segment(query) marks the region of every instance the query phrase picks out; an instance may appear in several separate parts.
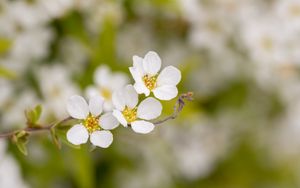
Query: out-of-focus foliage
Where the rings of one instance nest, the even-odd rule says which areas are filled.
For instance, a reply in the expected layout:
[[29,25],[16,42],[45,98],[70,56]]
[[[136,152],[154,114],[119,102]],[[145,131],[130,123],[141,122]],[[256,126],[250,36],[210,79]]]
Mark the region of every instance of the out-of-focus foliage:
[[[33,135],[27,143],[23,134],[18,136],[27,144],[27,156],[22,155],[12,141],[0,141],[0,187],[29,187],[44,188],[77,187],[86,188],[101,187],[160,188],[173,187],[177,188],[194,187],[222,188],[243,187],[270,187],[274,188],[299,187],[300,151],[300,86],[299,64],[300,60],[300,0],[269,0],[265,1],[253,0],[113,0],[1,0],[0,6],[0,132],[25,128],[27,120],[24,111],[28,112],[32,122],[38,117],[43,125],[66,118],[65,100],[73,94],[86,95],[87,87],[94,84],[93,75],[97,67],[106,64],[113,71],[122,71],[130,77],[128,67],[132,65],[132,55],[142,56],[150,50],[157,51],[162,58],[163,66],[176,65],[182,72],[182,80],[178,87],[180,92],[194,91],[195,100],[187,105],[177,119],[158,126],[152,134],[140,135],[122,127],[113,131],[115,142],[107,149],[97,149],[92,151],[88,145],[74,148],[66,141],[65,134],[69,127],[57,129],[52,135],[42,134]],[[163,103],[165,116],[172,112],[175,100]],[[40,110],[28,111],[35,108],[39,103],[44,107],[39,118]],[[62,143],[60,151],[57,147],[58,143],[56,136]]]

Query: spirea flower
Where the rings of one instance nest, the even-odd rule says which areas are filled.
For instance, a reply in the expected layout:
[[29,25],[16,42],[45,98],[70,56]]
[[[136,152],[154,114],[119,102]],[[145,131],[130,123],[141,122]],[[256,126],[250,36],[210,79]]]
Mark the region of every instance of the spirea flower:
[[90,141],[93,145],[101,147],[106,148],[110,146],[113,140],[113,135],[109,130],[116,128],[119,124],[116,118],[110,113],[106,113],[103,115],[101,115],[103,107],[104,100],[99,96],[94,96],[90,99],[88,105],[83,97],[77,95],[73,95],[75,96],[70,97],[67,103],[67,110],[70,116],[81,121],[81,123],[74,125],[67,133],[67,137],[68,141],[75,145],[83,144],[87,142],[90,135]]
[[95,86],[90,86],[86,89],[86,93],[88,97],[93,97],[91,96],[99,95],[104,98],[104,111],[112,111],[113,107],[112,100],[112,93],[116,90],[120,89],[125,86],[128,82],[128,79],[126,75],[122,73],[116,72],[117,73],[112,73],[108,66],[103,65],[99,67],[95,70],[94,77]]
[[138,94],[132,85],[128,85],[123,89],[114,93],[112,99],[116,109],[113,112],[113,114],[124,127],[127,127],[129,123],[134,132],[145,134],[151,132],[154,128],[154,124],[148,121],[156,118],[161,115],[162,110],[162,106],[160,102],[154,98],[150,97],[143,100],[137,107],[138,101]]
[[152,91],[155,97],[161,100],[171,100],[177,96],[178,92],[176,85],[180,82],[181,78],[181,72],[176,68],[172,66],[165,67],[159,74],[161,67],[161,60],[156,52],[151,51],[146,54],[144,58],[137,56],[133,56],[133,67],[129,68],[132,75],[135,81],[134,87],[138,94],[142,94],[143,92],[146,96],[150,96],[149,95]]

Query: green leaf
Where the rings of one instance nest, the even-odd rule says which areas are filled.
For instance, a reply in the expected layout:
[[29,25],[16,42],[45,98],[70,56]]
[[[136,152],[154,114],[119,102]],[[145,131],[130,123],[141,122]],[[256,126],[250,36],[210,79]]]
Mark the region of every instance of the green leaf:
[[9,79],[14,79],[16,77],[15,73],[8,69],[2,66],[0,66],[0,77],[1,77]]
[[27,123],[29,127],[39,127],[39,125],[37,123],[40,118],[42,112],[42,108],[41,105],[37,105],[34,109],[26,111],[25,114],[27,119]]
[[41,105],[37,105],[34,110],[35,112],[35,114],[38,121],[40,117],[42,112],[42,106]]
[[26,155],[28,154],[27,150],[26,145],[28,142],[28,136],[29,136],[28,132],[27,132],[23,130],[22,131],[16,132],[13,136],[13,141],[17,146],[19,150],[22,154]]
[[0,38],[0,55],[1,55],[7,52],[10,48],[12,44],[13,43],[9,40],[5,38]]
[[55,130],[55,128],[51,128],[50,131],[53,142],[58,148],[59,149],[61,149],[61,144]]

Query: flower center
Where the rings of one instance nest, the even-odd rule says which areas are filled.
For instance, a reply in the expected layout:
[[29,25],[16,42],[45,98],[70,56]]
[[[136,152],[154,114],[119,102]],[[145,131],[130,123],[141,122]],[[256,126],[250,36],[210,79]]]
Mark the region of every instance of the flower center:
[[145,85],[149,90],[153,90],[156,86],[157,77],[156,75],[154,76],[144,75],[146,76],[143,76],[142,80],[144,81]]
[[130,108],[126,106],[122,113],[128,123],[130,123],[136,120],[137,118],[137,109],[136,107],[132,109],[130,109]]
[[106,88],[101,88],[100,92],[103,97],[107,100],[111,100],[112,96],[112,94],[110,90]]
[[89,114],[87,118],[83,121],[83,125],[85,126],[89,133],[91,133],[95,131],[100,130],[99,121],[99,117],[95,117],[90,114]]

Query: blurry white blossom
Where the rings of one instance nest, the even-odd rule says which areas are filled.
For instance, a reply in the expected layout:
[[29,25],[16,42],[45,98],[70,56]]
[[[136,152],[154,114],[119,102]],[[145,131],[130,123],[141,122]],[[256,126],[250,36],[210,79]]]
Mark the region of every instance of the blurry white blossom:
[[16,161],[11,155],[6,152],[6,144],[5,140],[0,140],[0,187],[6,188],[7,187],[21,188],[25,188],[29,187],[27,185],[22,178],[22,176],[18,165]]
[[89,98],[95,95],[100,95],[104,100],[104,111],[112,111],[113,107],[112,100],[112,96],[113,92],[122,88],[128,83],[128,77],[123,73],[117,72],[113,73],[108,66],[104,65],[102,65],[96,69],[94,75],[94,81],[95,85],[88,86],[86,90],[86,94]]
[[34,107],[38,104],[40,103],[40,102],[35,94],[30,90],[25,90],[27,91],[23,91],[18,95],[12,95],[8,103],[5,107],[5,113],[3,113],[1,120],[1,128],[7,130],[11,130],[17,128],[25,127],[26,125],[25,110],[27,110]]
[[44,105],[45,112],[46,110],[46,115],[50,115],[50,114],[54,115],[57,119],[65,118],[67,115],[66,109],[61,107],[69,97],[77,93],[79,93],[79,89],[74,84],[70,77],[70,73],[66,67],[62,65],[57,64],[52,66],[44,66],[40,68],[37,74],[40,88],[43,96]]

